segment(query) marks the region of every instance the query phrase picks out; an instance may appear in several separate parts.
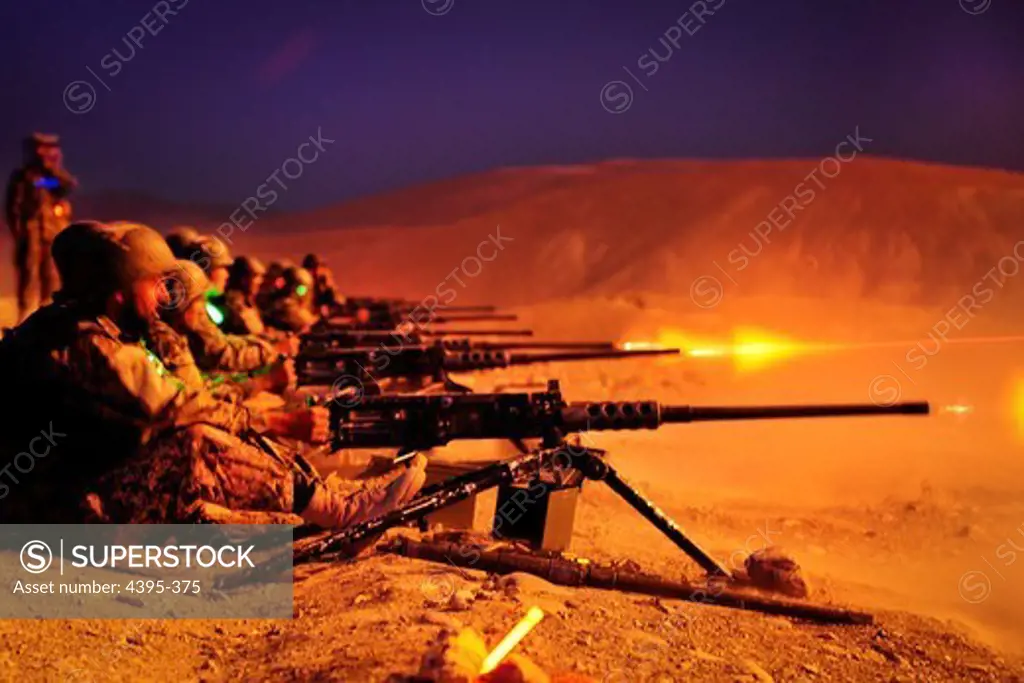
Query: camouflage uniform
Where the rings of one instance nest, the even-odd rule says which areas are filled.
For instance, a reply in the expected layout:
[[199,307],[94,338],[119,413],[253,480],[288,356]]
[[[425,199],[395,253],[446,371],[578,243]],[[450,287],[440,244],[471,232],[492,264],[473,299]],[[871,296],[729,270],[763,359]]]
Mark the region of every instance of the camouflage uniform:
[[[55,236],[68,225],[70,210],[66,197],[77,185],[77,181],[64,168],[46,168],[36,160],[15,171],[11,176],[7,185],[5,203],[5,218],[15,242],[14,259],[17,276],[16,289],[20,321],[39,305],[47,303],[59,285],[59,279],[51,257],[50,246]],[[37,134],[25,141],[27,155],[35,154],[35,148],[57,148],[57,137]]]
[[[88,313],[81,305],[60,300],[38,311],[0,342],[0,366],[8,391],[19,399],[11,402],[2,436],[6,463],[48,424],[55,445],[48,457],[39,457],[0,507],[0,516],[7,521],[77,521],[82,519],[83,492],[92,491],[103,501],[106,518],[114,522],[181,521],[181,513],[202,498],[234,507],[291,512],[294,478],[288,467],[235,437],[260,428],[259,419],[242,406],[220,400],[177,379],[141,344],[125,336],[109,318]],[[260,485],[252,482],[257,473],[266,480]]]
[[193,323],[187,326],[182,318],[177,318],[171,321],[172,327],[186,337],[193,356],[199,368],[207,372],[247,372],[263,368],[276,361],[279,354],[268,342],[253,336],[227,335],[207,316],[201,316]]
[[281,330],[293,332],[299,332],[305,329],[317,320],[315,315],[293,295],[281,296],[272,303],[266,317],[267,324]]
[[259,310],[242,291],[229,289],[222,295],[212,301],[223,313],[225,318],[221,328],[225,333],[247,335],[264,335],[268,333]]
[[157,357],[172,375],[183,382],[188,389],[197,390],[206,389],[217,398],[238,403],[250,398],[257,392],[245,383],[243,377],[232,377],[225,375],[203,376],[189,347],[188,341],[160,319],[150,322],[144,341],[145,347]]

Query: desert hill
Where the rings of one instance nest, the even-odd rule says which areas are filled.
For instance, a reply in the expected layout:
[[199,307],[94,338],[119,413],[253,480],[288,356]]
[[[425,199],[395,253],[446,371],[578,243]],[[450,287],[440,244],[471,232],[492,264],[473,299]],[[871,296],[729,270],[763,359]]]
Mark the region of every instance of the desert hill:
[[[636,293],[686,295],[699,277],[701,292],[719,286],[738,296],[789,295],[848,299],[875,298],[898,304],[941,305],[956,301],[1012,251],[1024,222],[1024,174],[857,156],[829,178],[818,169],[818,160],[756,161],[617,161],[569,167],[509,168],[417,186],[307,212],[258,214],[255,222],[230,234],[234,247],[270,259],[278,255],[284,236],[292,256],[300,256],[314,245],[332,261],[349,291],[399,294],[419,298],[432,293],[457,268],[463,301],[497,301],[508,304],[525,304],[550,299]],[[80,200],[76,212],[80,217],[133,218],[165,229],[176,223],[193,223],[211,231],[228,220],[233,209],[214,207],[185,208],[136,196],[99,196]],[[477,248],[500,228],[505,249],[480,248],[492,262],[475,262]],[[401,229],[400,239],[380,228]]]

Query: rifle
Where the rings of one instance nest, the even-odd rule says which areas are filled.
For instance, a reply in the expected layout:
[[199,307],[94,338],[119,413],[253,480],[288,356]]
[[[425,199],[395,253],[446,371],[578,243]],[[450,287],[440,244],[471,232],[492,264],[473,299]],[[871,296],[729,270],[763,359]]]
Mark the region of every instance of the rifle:
[[411,378],[431,378],[435,381],[446,382],[448,372],[467,372],[549,362],[613,359],[659,355],[678,354],[678,349],[552,351],[548,353],[516,353],[504,350],[447,351],[441,344],[400,346],[394,350],[386,347],[341,349],[335,348],[309,348],[302,350],[295,360],[300,385],[332,384],[340,377],[356,378],[360,383],[376,384],[378,379],[402,377]]
[[[581,486],[584,479],[601,480],[713,577],[732,579],[730,571],[690,539],[672,519],[627,481],[607,459],[605,451],[565,440],[570,433],[610,430],[651,430],[665,425],[697,422],[891,415],[928,415],[930,408],[928,402],[902,402],[885,406],[870,404],[723,406],[663,405],[653,401],[608,401],[568,403],[563,399],[558,381],[551,379],[545,392],[510,394],[468,394],[364,396],[355,403],[333,402],[330,407],[333,448],[399,448],[398,462],[415,452],[449,444],[452,440],[507,439],[517,444],[523,454],[425,488],[415,499],[400,509],[331,535],[315,544],[303,557],[343,552],[393,527],[424,519],[427,515],[498,486],[524,482],[558,487]],[[541,438],[540,448],[526,449],[523,439]]]

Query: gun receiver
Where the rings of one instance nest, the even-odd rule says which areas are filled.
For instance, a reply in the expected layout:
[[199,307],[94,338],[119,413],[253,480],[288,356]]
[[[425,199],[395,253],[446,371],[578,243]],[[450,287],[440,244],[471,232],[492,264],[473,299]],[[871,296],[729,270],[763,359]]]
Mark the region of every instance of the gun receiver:
[[665,424],[711,421],[885,415],[926,415],[930,411],[928,402],[903,402],[888,406],[865,404],[712,407],[664,405],[651,401],[564,402],[557,380],[552,380],[546,392],[498,394],[465,394],[365,396],[355,404],[332,403],[330,407],[334,448],[399,448],[404,451],[425,450],[445,445],[454,440],[542,438],[552,443],[560,442],[566,434],[589,431],[656,429]]

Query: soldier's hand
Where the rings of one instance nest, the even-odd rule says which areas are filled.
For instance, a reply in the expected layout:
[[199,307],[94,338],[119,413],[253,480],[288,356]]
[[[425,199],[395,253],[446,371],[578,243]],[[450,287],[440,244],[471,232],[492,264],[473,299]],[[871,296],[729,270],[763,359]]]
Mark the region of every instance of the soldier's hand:
[[297,384],[297,375],[294,360],[290,359],[284,359],[273,364],[270,369],[271,390],[275,392],[280,393],[292,388]]
[[296,439],[316,444],[324,443],[328,441],[330,437],[329,409],[322,407],[313,407],[292,414],[293,418],[293,432],[291,436]]

